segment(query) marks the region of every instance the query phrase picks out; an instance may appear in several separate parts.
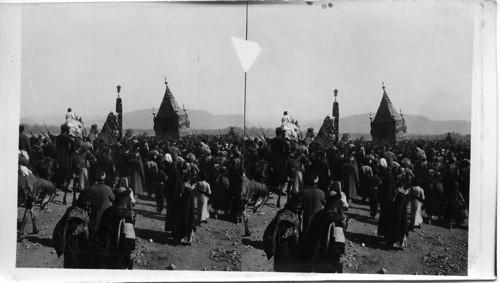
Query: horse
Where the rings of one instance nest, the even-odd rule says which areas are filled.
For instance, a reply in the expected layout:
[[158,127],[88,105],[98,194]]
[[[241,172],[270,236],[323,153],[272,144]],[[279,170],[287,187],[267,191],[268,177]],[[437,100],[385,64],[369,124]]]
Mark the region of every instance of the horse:
[[34,204],[40,202],[40,210],[44,210],[47,205],[51,202],[55,195],[56,191],[55,185],[50,181],[31,175],[26,176],[18,175],[18,207],[25,207],[25,210],[21,225],[19,232],[21,234],[23,233],[27,220],[27,214],[30,213],[32,224],[32,233],[36,235],[39,231],[36,225],[36,214],[34,210]]
[[266,185],[250,179],[243,177],[242,188],[241,196],[243,205],[243,217],[245,228],[245,232],[244,236],[252,236],[248,226],[249,219],[247,218],[249,217],[246,211],[249,206],[253,206],[253,214],[259,211],[266,201],[269,193]]
[[280,207],[280,198],[283,193],[278,190],[279,184],[278,176],[275,174],[273,167],[271,163],[265,160],[259,160],[258,162],[251,165],[250,168],[249,175],[250,179],[254,180],[257,182],[264,184],[269,188],[268,193],[267,199],[269,199],[269,195],[272,191],[278,195],[277,207]]

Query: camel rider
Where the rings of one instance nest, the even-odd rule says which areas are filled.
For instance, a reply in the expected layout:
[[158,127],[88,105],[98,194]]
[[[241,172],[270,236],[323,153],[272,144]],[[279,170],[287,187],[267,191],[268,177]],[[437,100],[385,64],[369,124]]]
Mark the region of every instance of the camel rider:
[[293,121],[292,117],[288,113],[288,111],[284,111],[283,116],[281,121],[283,126],[286,123],[292,123]]
[[298,141],[298,136],[299,130],[298,125],[291,116],[288,111],[284,111],[284,115],[282,119],[281,129],[284,131],[285,137],[288,140],[293,140]]
[[81,118],[78,117],[74,111],[74,108],[68,108],[68,111],[66,115],[66,120],[65,124],[69,127],[69,132],[70,136],[79,137],[81,137],[82,131],[82,123]]

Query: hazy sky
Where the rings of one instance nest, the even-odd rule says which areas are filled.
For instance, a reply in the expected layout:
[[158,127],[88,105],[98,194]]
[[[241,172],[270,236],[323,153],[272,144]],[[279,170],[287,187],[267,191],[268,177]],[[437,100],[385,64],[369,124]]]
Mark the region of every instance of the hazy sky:
[[[332,110],[333,90],[338,88],[341,116],[345,116],[376,111],[382,95],[381,82],[385,82],[387,92],[396,108],[404,113],[424,115],[435,120],[461,119],[470,120],[471,108],[473,21],[470,1],[355,1],[351,2],[333,2],[333,8],[322,8],[323,2],[310,6],[304,4],[272,5],[249,5],[248,39],[260,43],[262,51],[247,75],[247,115],[250,120],[275,117],[278,122],[284,110],[290,110],[294,116],[304,119],[321,119]],[[104,115],[115,107],[116,85],[121,84],[124,112],[159,107],[164,93],[164,76],[178,103],[190,109],[202,109],[215,114],[243,114],[244,73],[232,44],[230,36],[245,38],[245,5],[148,3],[136,4],[94,4],[48,4],[26,5],[22,15],[22,62],[21,117],[40,115],[41,108],[46,115],[64,115],[68,107],[75,107],[81,116]],[[33,91],[40,106],[35,103]]]

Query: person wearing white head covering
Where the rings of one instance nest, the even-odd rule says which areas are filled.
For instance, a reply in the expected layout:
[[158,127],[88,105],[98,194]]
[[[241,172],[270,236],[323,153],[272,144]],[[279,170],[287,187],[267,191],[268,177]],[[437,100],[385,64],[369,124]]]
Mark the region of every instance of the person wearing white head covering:
[[380,161],[380,165],[385,168],[387,168],[387,162],[385,158],[381,158]]
[[289,115],[289,111],[284,111],[283,116],[281,120],[282,124],[288,123],[292,123],[292,119],[290,113]]
[[164,160],[165,161],[169,163],[172,163],[173,162],[172,157],[169,153],[166,153],[163,158]]

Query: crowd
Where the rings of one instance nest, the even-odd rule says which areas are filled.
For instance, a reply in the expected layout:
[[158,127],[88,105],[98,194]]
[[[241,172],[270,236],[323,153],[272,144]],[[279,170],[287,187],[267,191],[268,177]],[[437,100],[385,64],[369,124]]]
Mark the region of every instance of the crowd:
[[274,257],[275,271],[342,272],[341,258],[345,251],[345,231],[348,221],[345,212],[353,202],[366,203],[370,208],[370,216],[379,219],[378,234],[386,244],[398,249],[404,248],[409,231],[419,227],[424,220],[443,224],[451,228],[464,223],[469,195],[470,144],[449,139],[441,141],[404,141],[391,146],[384,146],[361,140],[342,142],[327,148],[310,145],[311,140],[286,141],[284,130],[276,128],[276,137],[261,139],[242,138],[235,134],[214,136],[198,135],[172,140],[163,140],[143,135],[128,135],[112,144],[104,143],[90,135],[82,139],[70,137],[68,125],[61,125],[61,135],[29,138],[23,133],[24,127],[20,125],[19,148],[19,174],[37,174],[39,161],[48,158],[56,159],[58,168],[50,180],[67,192],[79,192],[79,198],[74,200],[54,230],[54,246],[59,256],[64,254],[64,266],[70,268],[133,268],[131,255],[135,248],[134,224],[135,220],[133,209],[136,199],[154,197],[158,214],[165,212],[165,230],[179,244],[190,244],[194,239],[197,227],[210,220],[209,206],[213,211],[212,217],[240,222],[244,208],[242,197],[242,176],[256,179],[253,173],[256,165],[266,161],[270,168],[261,181],[277,191],[277,195],[288,194],[287,202],[266,229],[263,241],[268,258]]

